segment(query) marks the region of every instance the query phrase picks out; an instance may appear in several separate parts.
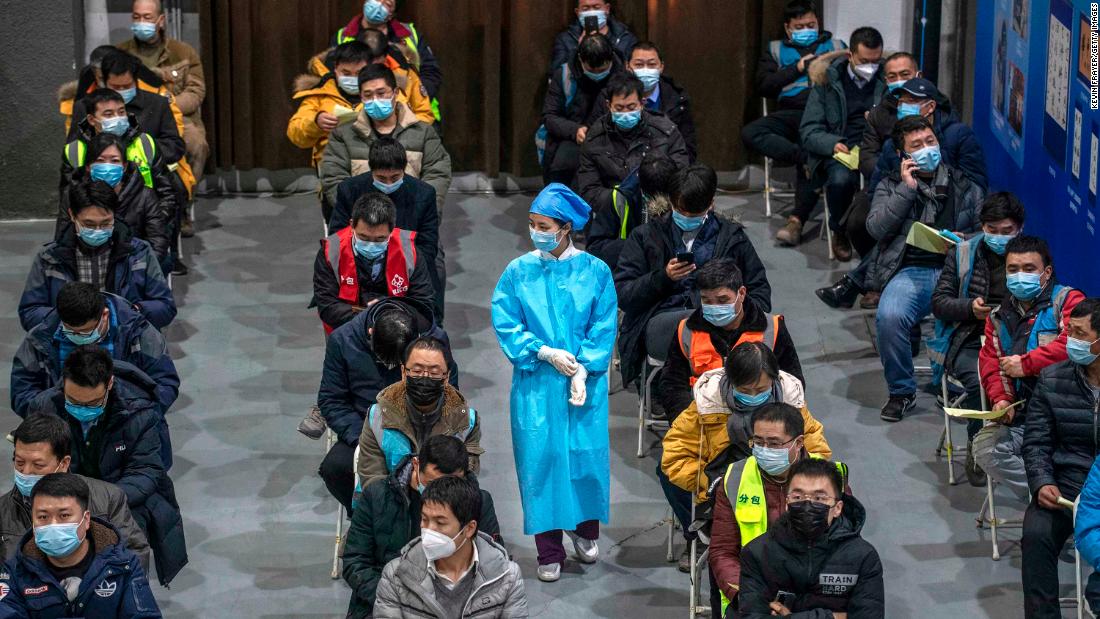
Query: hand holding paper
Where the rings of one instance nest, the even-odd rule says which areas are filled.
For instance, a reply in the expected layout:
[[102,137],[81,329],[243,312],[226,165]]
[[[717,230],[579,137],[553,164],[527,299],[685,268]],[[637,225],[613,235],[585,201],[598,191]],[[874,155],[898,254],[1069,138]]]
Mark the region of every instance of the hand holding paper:
[[946,254],[949,248],[962,239],[948,231],[940,231],[920,222],[915,222],[910,228],[905,242],[909,245],[933,253]]
[[859,164],[859,159],[860,147],[856,146],[849,150],[847,153],[839,152],[834,153],[833,158],[844,165],[851,170],[858,170]]
[[354,109],[348,108],[339,104],[335,104],[332,114],[337,117],[339,125],[344,125],[354,121],[357,118],[358,114]]

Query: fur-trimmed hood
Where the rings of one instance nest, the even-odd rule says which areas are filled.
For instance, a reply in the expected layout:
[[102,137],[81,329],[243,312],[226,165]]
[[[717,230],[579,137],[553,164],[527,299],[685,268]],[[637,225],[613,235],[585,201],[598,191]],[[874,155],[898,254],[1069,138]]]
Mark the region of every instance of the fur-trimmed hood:
[[649,217],[653,218],[661,216],[672,211],[672,206],[670,198],[664,194],[658,194],[651,197],[646,205],[646,209]]
[[319,86],[322,82],[322,76],[312,73],[304,73],[298,75],[294,80],[292,84],[292,92],[297,93],[307,90],[313,89]]
[[58,88],[57,95],[58,102],[60,103],[73,100],[77,92],[78,84],[77,80],[72,80],[63,84]]
[[811,62],[810,66],[807,71],[810,81],[817,86],[823,86],[827,84],[829,80],[828,71],[835,61],[843,56],[849,55],[849,49],[842,49],[833,51],[819,56]]

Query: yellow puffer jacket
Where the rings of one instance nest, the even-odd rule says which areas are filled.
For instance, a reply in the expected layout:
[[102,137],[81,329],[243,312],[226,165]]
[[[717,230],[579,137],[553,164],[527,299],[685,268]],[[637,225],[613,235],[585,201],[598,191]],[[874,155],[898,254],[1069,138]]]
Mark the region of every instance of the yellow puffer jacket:
[[289,121],[286,134],[290,141],[299,148],[312,148],[312,166],[317,169],[329,139],[329,134],[321,129],[315,122],[317,115],[322,112],[332,114],[336,104],[359,111],[361,104],[351,103],[344,97],[339,89],[335,75],[331,74],[321,77],[311,74],[302,74],[295,79],[293,100],[300,102],[298,109]]
[[[663,440],[662,470],[676,487],[697,493],[697,502],[706,501],[707,481],[702,470],[730,444],[727,428],[727,422],[731,411],[725,401],[721,386],[724,376],[724,369],[716,369],[703,374],[694,386],[694,400],[676,419]],[[778,380],[783,402],[801,409],[805,427],[804,441],[807,452],[829,459],[832,453],[826,441],[822,424],[812,416],[805,404],[804,391],[800,380],[782,370]]]
[[[398,90],[397,100],[403,102],[412,110],[419,120],[433,125],[436,121],[432,108],[431,100],[416,71],[404,69],[391,57],[386,57],[385,65],[394,72]],[[328,73],[329,69],[324,63],[324,58],[327,53],[327,50],[311,58],[308,68],[309,72],[317,76],[322,76]]]

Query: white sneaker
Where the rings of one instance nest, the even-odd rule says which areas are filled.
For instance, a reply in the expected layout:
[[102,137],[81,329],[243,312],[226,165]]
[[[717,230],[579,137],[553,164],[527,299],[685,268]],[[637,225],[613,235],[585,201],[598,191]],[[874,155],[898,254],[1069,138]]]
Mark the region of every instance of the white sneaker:
[[573,543],[577,558],[581,563],[591,564],[596,562],[599,556],[599,550],[597,541],[583,538],[577,535],[573,532],[567,532]]
[[543,565],[539,565],[537,571],[537,576],[540,581],[547,582],[554,582],[560,579],[561,571],[561,563],[552,563],[554,564]]

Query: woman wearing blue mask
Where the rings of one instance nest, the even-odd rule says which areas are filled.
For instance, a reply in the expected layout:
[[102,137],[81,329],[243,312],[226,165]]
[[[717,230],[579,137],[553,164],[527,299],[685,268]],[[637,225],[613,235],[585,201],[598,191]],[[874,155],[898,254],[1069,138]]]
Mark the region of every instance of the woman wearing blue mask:
[[512,261],[503,273],[492,296],[492,319],[499,343],[513,367],[511,399],[512,438],[524,515],[524,533],[534,535],[538,552],[538,579],[549,582],[558,580],[566,554],[562,541],[563,530],[572,537],[577,559],[586,564],[598,559],[599,522],[608,523],[610,483],[608,420],[608,372],[614,347],[618,312],[616,294],[610,270],[602,261],[574,247],[570,233],[587,225],[591,209],[578,195],[562,184],[550,184],[532,203],[529,219],[531,241],[536,249]]

